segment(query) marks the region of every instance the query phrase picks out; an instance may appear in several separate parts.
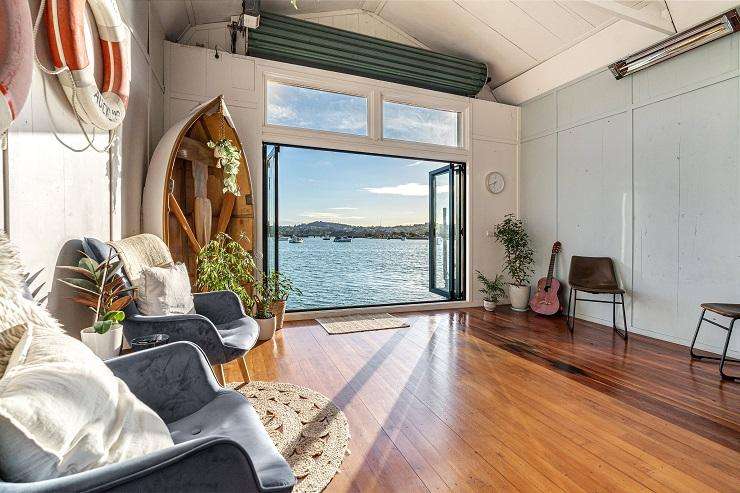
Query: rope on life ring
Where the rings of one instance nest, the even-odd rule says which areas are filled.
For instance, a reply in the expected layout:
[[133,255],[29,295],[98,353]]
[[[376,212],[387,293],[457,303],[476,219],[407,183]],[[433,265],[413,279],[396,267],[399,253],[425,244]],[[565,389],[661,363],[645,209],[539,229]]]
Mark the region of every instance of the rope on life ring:
[[0,148],[4,148],[4,137],[12,122],[18,115],[24,105],[30,89],[32,74],[32,48],[31,15],[27,0],[1,0],[0,5]]
[[[113,130],[120,126],[125,116],[130,84],[130,63],[127,52],[130,42],[130,34],[120,14],[115,0],[46,0],[46,20],[52,59],[57,70],[68,68],[57,74],[64,90],[75,111],[83,121],[101,130]],[[90,63],[85,42],[84,21],[86,4],[90,5],[97,25],[103,60],[104,77],[102,93],[95,81],[93,68]]]

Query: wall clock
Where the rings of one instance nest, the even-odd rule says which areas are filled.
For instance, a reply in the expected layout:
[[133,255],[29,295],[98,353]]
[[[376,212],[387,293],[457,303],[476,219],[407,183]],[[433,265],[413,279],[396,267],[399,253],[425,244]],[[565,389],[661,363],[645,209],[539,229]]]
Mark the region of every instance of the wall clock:
[[502,174],[498,172],[490,172],[486,177],[486,186],[489,192],[495,194],[499,194],[504,190],[505,184],[505,180]]

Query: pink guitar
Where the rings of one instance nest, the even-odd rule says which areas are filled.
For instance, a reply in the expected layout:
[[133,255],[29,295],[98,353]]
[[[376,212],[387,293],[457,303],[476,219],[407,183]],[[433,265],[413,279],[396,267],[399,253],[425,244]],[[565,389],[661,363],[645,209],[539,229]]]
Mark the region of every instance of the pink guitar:
[[537,284],[537,290],[534,296],[530,301],[529,306],[535,312],[542,315],[553,315],[559,312],[561,308],[559,297],[559,293],[561,286],[560,282],[553,277],[556,256],[561,251],[561,243],[558,241],[553,244],[548,273],[547,277],[540,279]]

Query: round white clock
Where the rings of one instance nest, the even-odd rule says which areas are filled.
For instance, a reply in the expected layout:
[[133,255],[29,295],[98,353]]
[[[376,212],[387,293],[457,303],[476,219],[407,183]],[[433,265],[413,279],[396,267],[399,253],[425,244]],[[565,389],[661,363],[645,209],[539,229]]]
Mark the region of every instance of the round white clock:
[[495,194],[499,194],[504,190],[505,184],[505,180],[502,174],[498,172],[490,172],[486,177],[486,184],[487,188],[491,193]]

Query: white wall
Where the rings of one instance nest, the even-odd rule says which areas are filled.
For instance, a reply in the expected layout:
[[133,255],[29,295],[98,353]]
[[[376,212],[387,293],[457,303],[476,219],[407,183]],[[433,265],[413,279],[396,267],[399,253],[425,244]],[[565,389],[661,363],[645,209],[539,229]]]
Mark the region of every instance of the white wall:
[[[696,325],[701,301],[740,302],[740,202],[736,199],[740,183],[740,52],[738,35],[733,35],[618,81],[605,69],[563,86],[523,105],[521,114],[520,213],[528,219],[537,250],[537,276],[546,274],[549,248],[556,239],[564,243],[557,270],[560,279],[566,279],[571,255],[610,256],[615,260],[622,282],[628,291],[627,317],[631,330],[657,338],[689,345]],[[610,305],[579,303],[578,317],[607,324],[611,323]],[[703,348],[720,351],[726,333],[707,324],[699,343]],[[736,355],[740,349],[740,341],[736,337],[731,347]]]
[[[91,150],[76,154],[62,146],[53,136],[50,117],[59,129],[63,141],[75,147],[84,147],[85,141],[77,126],[69,104],[55,78],[47,78],[48,106],[44,98],[42,73],[35,69],[32,88],[28,101],[10,131],[8,140],[9,196],[9,231],[11,239],[19,248],[29,271],[45,268],[42,277],[51,293],[49,307],[72,334],[89,323],[89,313],[65,299],[66,294],[55,280],[55,265],[73,262],[82,236],[94,236],[106,240],[138,232],[140,228],[140,196],[149,156],[149,140],[159,140],[163,125],[161,106],[163,98],[162,44],[164,36],[157,16],[151,13],[149,1],[119,0],[119,7],[133,33],[131,47],[132,78],[131,95],[119,145],[110,153],[98,153]],[[43,23],[37,43],[42,61],[49,67],[48,44]],[[101,148],[107,143],[107,135],[98,135],[96,142]],[[35,16],[39,1],[31,0],[31,9]]]
[[[485,232],[506,214],[516,209],[516,172],[518,133],[518,108],[491,102],[462,97],[326,71],[225,53],[217,60],[213,50],[165,42],[165,78],[166,82],[165,107],[166,120],[170,125],[183,117],[198,104],[223,93],[246,151],[255,196],[258,241],[256,247],[261,248],[262,142],[302,145],[422,158],[467,162],[468,190],[468,259],[469,274],[478,269],[489,274],[500,271],[501,254]],[[361,137],[270,126],[264,123],[264,86],[268,79],[366,95],[374,109],[384,95],[402,101],[461,112],[465,128],[462,148],[385,141],[380,138],[380,115],[371,116],[370,136]],[[484,175],[493,170],[501,172],[508,182],[504,192],[494,196],[485,190]],[[480,304],[476,286],[469,285],[467,290],[472,302]]]

